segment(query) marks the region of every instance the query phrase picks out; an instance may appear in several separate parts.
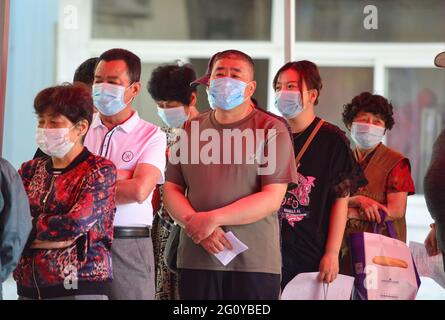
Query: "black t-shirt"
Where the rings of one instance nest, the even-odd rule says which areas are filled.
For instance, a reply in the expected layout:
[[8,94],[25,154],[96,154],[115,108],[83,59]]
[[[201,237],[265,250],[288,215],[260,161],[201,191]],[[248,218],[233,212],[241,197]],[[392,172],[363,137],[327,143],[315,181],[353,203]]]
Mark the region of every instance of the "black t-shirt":
[[[285,198],[279,212],[281,218],[282,232],[283,264],[288,263],[286,261],[318,270],[319,263],[324,254],[328,231],[330,212],[334,201],[338,198],[344,197],[353,192],[360,186],[366,185],[367,182],[362,171],[356,162],[351,151],[349,141],[343,132],[337,127],[329,123],[325,122],[302,157],[298,171],[298,184],[289,185]],[[295,151],[295,155],[297,155],[316,126],[321,119],[317,117],[310,126],[302,133],[293,135]]]

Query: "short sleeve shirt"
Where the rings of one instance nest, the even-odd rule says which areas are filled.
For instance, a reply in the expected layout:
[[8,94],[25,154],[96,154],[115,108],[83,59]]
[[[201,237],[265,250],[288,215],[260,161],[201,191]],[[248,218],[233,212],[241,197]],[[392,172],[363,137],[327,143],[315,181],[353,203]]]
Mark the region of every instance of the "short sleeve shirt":
[[[289,186],[287,193],[279,212],[282,220],[283,255],[290,257],[287,261],[293,261],[307,267],[311,266],[317,270],[320,260],[324,254],[328,231],[331,209],[336,199],[344,197],[353,192],[360,186],[365,185],[367,182],[361,169],[356,162],[350,148],[349,142],[343,131],[329,123],[325,122],[302,157],[298,171],[298,183]],[[296,154],[300,151],[311,133],[321,119],[317,117],[306,130],[299,134],[294,134],[294,146]]]
[[[166,180],[181,186],[187,190],[187,196],[193,208],[199,213],[223,207],[262,190],[263,186],[271,184],[287,184],[296,180],[295,159],[289,131],[283,119],[255,108],[248,116],[240,121],[227,125],[219,124],[215,118],[215,110],[205,113],[192,120],[185,123],[183,134],[169,152],[169,162],[167,167]],[[263,219],[252,224],[237,226],[223,226],[226,232],[232,231],[235,236],[248,246],[248,250],[240,254],[225,267],[216,258],[205,251],[200,245],[197,245],[182,231],[178,251],[178,268],[225,271],[259,272],[277,274],[281,273],[280,239],[278,218],[276,212]],[[183,160],[174,159],[181,155]]]
[[[161,176],[159,184],[163,183],[166,160],[165,156],[166,144],[166,135],[160,128],[152,124],[141,119],[136,111],[126,122],[110,130],[106,126],[102,124],[99,114],[95,115],[90,129],[85,140],[85,145],[91,152],[108,159],[114,163],[118,170],[135,170],[138,164],[149,164],[159,169]],[[136,202],[123,205],[117,205],[117,210],[115,218],[114,226],[133,227],[148,226],[152,224],[153,215],[151,202],[153,194],[152,192],[142,204]]]
[[[415,192],[415,187],[414,182],[411,175],[410,167],[408,159],[405,159],[396,164],[396,165],[391,171],[388,176],[385,189],[387,194],[391,193],[406,192],[410,195],[413,195]],[[364,171],[371,160],[376,151],[374,150],[362,161],[359,164]]]

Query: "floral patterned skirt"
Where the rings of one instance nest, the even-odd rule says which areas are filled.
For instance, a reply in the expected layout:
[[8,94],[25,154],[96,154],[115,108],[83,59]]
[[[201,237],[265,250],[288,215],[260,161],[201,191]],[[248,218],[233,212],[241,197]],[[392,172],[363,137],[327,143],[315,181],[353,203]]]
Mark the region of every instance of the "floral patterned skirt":
[[161,218],[160,214],[155,214],[152,226],[152,236],[154,253],[155,271],[155,286],[156,290],[155,295],[155,300],[179,300],[178,287],[177,275],[169,270],[164,261],[164,253],[165,247],[170,231],[165,225],[166,224],[165,220],[169,220],[168,215],[163,208],[160,209],[162,216],[168,218]]

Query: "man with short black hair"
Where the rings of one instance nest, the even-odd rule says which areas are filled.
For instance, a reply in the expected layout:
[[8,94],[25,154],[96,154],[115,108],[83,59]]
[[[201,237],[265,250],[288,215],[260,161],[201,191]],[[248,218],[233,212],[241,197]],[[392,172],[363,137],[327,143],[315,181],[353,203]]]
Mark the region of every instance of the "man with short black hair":
[[97,57],[93,57],[88,59],[81,64],[76,70],[73,78],[73,82],[80,82],[85,84],[91,88],[94,82],[94,75],[96,66],[99,60],[99,58]]
[[[244,53],[236,50],[228,50],[217,54],[210,60],[207,74],[191,84],[205,84],[208,88],[208,98],[212,110],[186,122],[178,143],[170,149],[166,179],[164,201],[169,214],[182,226],[178,251],[179,296],[182,300],[221,299],[245,299],[268,300],[278,299],[280,291],[281,267],[281,257],[279,227],[277,213],[286,191],[288,182],[297,182],[295,159],[288,128],[278,118],[258,109],[252,101],[256,86],[252,59]],[[228,232],[232,233],[249,248],[225,265],[214,256],[226,249],[233,249]]]
[[89,150],[112,161],[118,169],[118,176],[116,198],[117,210],[114,225],[114,240],[112,248],[113,270],[114,276],[109,299],[138,300],[154,300],[154,275],[153,248],[151,236],[151,228],[153,216],[151,201],[155,185],[163,183],[165,164],[166,136],[158,127],[141,119],[132,104],[134,99],[140,92],[141,61],[134,53],[123,49],[113,49],[101,54],[96,68],[93,89],[93,97],[94,103],[100,114],[94,118],[91,128],[86,138],[85,143]]

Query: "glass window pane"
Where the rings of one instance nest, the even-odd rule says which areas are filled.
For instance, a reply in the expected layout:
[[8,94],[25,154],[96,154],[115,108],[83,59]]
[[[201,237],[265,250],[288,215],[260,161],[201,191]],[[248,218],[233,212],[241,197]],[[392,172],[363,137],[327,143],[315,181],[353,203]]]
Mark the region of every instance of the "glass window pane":
[[437,137],[444,126],[445,100],[444,87],[445,89],[445,74],[443,70],[422,68],[417,69],[411,68],[392,68],[387,70],[388,80],[387,95],[391,100],[395,109],[394,115],[395,125],[393,129],[388,133],[387,137],[388,145],[402,153],[410,159],[413,177],[415,182],[417,194],[423,194],[423,180],[431,158],[432,146]]
[[[255,79],[257,83],[257,88],[254,97],[258,102],[259,106],[264,109],[267,109],[268,97],[268,92],[269,86],[273,86],[269,82],[268,75],[269,61],[266,59],[254,59],[255,67]],[[198,110],[202,112],[207,110],[210,108],[208,103],[206,90],[204,86],[200,85],[198,88]],[[206,72],[208,61],[207,59],[191,59],[191,63],[192,63],[197,73],[198,77],[202,75]]]
[[326,120],[338,126],[347,132],[342,120],[343,105],[351,101],[354,96],[364,91],[373,91],[373,68],[341,67],[321,67],[319,70],[323,82],[323,86],[319,100],[319,103],[316,107],[316,114]]
[[271,0],[167,0],[93,0],[93,15],[92,34],[93,38],[112,38],[154,40],[270,40],[271,20]]
[[[405,0],[375,0],[371,1],[359,0],[296,0],[296,41],[333,41],[356,42],[445,42],[445,18],[445,0],[425,0],[421,1]],[[368,14],[364,14],[364,8],[371,4],[378,8],[378,30],[366,30],[363,23]]]

